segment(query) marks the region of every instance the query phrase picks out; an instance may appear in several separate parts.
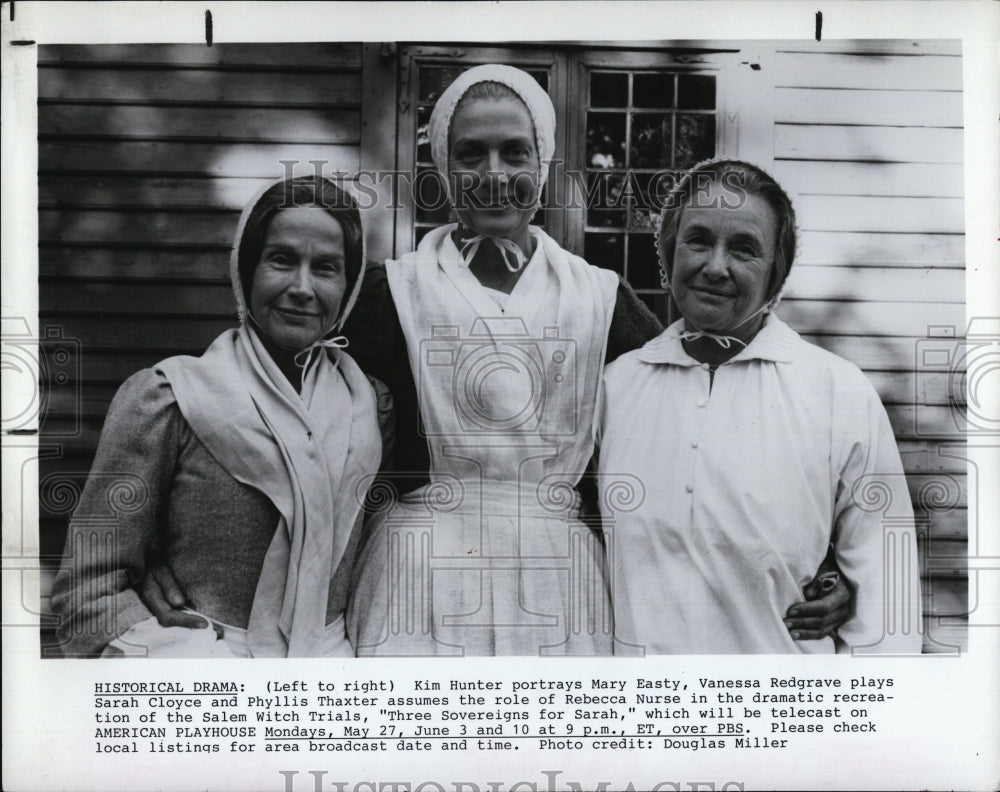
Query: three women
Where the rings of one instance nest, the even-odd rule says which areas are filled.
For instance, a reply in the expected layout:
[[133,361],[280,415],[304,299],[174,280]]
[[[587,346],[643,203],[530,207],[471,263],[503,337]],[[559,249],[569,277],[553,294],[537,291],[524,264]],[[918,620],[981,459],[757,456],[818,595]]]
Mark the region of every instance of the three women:
[[[591,431],[602,365],[656,336],[662,328],[618,277],[574,257],[531,223],[554,147],[554,113],[547,95],[527,73],[501,66],[482,66],[464,72],[440,98],[429,125],[433,156],[448,184],[459,222],[430,232],[416,251],[373,273],[354,329],[346,329],[362,367],[385,377],[393,391],[399,419],[394,502],[374,515],[350,584],[344,574],[352,565],[356,521],[346,530],[341,515],[333,523],[331,590],[326,616],[333,616],[349,590],[348,634],[357,654],[605,654],[629,645],[614,646],[609,591],[600,536],[580,519],[579,483],[594,447]],[[267,352],[317,343],[305,329],[321,330],[320,317],[274,304],[281,329],[294,324],[294,339],[280,329]],[[285,583],[301,596],[305,582],[287,563]],[[142,563],[133,557],[119,587],[141,575]],[[370,464],[365,474],[330,489],[342,493],[371,476]],[[266,570],[303,557],[285,551]],[[260,297],[259,313],[266,318],[270,304]],[[258,310],[251,281],[251,314]],[[299,227],[310,240],[311,222]],[[835,599],[819,608],[831,613]]]

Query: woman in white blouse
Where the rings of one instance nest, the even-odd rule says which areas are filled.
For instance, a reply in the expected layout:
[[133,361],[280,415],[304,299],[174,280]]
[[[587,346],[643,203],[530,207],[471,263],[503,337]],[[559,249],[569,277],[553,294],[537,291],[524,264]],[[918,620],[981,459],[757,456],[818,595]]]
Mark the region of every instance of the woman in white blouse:
[[[632,501],[606,513],[606,533],[614,580],[613,599],[617,642],[641,646],[648,653],[830,652],[842,650],[919,653],[919,581],[912,519],[884,528],[880,511],[868,510],[859,490],[877,485],[908,509],[909,498],[892,429],[874,388],[853,364],[806,342],[772,313],[790,268],[796,248],[795,213],[786,194],[768,174],[748,163],[722,159],[696,165],[677,185],[661,217],[658,245],[663,279],[683,317],[641,348],[622,356],[605,370],[602,406],[597,419],[603,504],[614,504],[616,488],[632,483]],[[799,600],[832,542],[839,567],[856,592],[855,615],[832,637],[796,642],[783,621],[787,608]]]

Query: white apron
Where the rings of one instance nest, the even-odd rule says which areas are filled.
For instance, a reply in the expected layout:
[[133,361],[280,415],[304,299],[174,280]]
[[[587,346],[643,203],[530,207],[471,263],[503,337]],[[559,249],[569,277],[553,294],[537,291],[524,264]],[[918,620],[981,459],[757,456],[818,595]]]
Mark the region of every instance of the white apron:
[[358,562],[347,628],[358,655],[459,655],[610,654],[611,616],[601,543],[579,519],[579,499],[574,490],[593,452],[592,419],[617,287],[616,276],[564,251],[548,236],[533,228],[537,249],[502,310],[464,264],[451,238],[452,224],[429,233],[415,252],[387,264],[388,281],[406,340],[430,452],[430,484],[402,497],[373,518],[369,536]]

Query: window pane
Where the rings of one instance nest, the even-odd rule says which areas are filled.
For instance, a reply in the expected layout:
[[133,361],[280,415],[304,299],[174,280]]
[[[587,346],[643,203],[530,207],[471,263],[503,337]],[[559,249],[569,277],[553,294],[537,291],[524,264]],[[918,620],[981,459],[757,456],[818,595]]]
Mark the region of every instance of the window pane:
[[674,74],[644,74],[638,73],[633,76],[633,105],[637,107],[652,108],[667,108],[673,105]]
[[669,114],[634,114],[632,121],[630,148],[630,165],[634,168],[665,168],[670,166],[671,129],[671,118]]
[[659,212],[649,208],[636,207],[631,210],[630,218],[629,231],[654,231],[658,225],[659,219]]
[[629,234],[628,266],[628,282],[636,289],[661,289],[659,268],[653,234]]
[[586,163],[588,167],[601,168],[625,167],[625,140],[626,116],[622,113],[607,113],[587,112],[587,148]]
[[427,132],[430,116],[432,111],[432,107],[420,107],[417,112],[417,162],[423,164],[428,164],[432,163],[431,149]]
[[617,73],[592,73],[590,87],[590,107],[626,107],[628,96],[628,75]]
[[412,189],[417,221],[441,224],[449,221],[450,208],[444,183],[442,178],[433,167],[420,167]]
[[584,258],[590,264],[609,269],[624,275],[624,237],[620,234],[595,233],[587,232],[585,236],[585,243]]
[[587,202],[587,225],[615,226],[624,229],[625,223],[625,205],[622,193],[625,183],[626,174],[621,172],[589,172],[587,182],[587,194],[581,197]]
[[422,66],[419,71],[419,78],[418,99],[422,102],[435,102],[443,92],[467,67],[440,67]]
[[679,169],[686,169],[700,161],[715,156],[715,116],[703,114],[677,114],[677,136],[675,165]]
[[683,109],[715,109],[715,77],[703,75],[679,75],[678,106]]
[[660,213],[675,182],[674,172],[665,170],[655,174],[645,173],[631,173],[632,191],[635,196],[635,202],[630,214],[629,231],[642,230],[651,231],[655,229],[658,223]]
[[530,75],[534,77],[541,87],[548,92],[548,72],[545,70],[539,70],[525,69]]

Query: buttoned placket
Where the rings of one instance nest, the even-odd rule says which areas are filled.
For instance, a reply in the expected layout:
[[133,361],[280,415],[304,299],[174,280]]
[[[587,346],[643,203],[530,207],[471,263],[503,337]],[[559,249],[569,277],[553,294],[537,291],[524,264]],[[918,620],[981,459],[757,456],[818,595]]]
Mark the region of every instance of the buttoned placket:
[[708,419],[709,407],[711,396],[711,374],[707,362],[697,365],[697,371],[692,371],[692,375],[695,379],[699,393],[696,398],[691,424],[689,428],[690,463],[687,467],[689,475],[685,488],[686,493],[692,496],[690,507],[693,511],[694,503],[693,497],[697,489],[697,478],[700,456],[699,451]]

